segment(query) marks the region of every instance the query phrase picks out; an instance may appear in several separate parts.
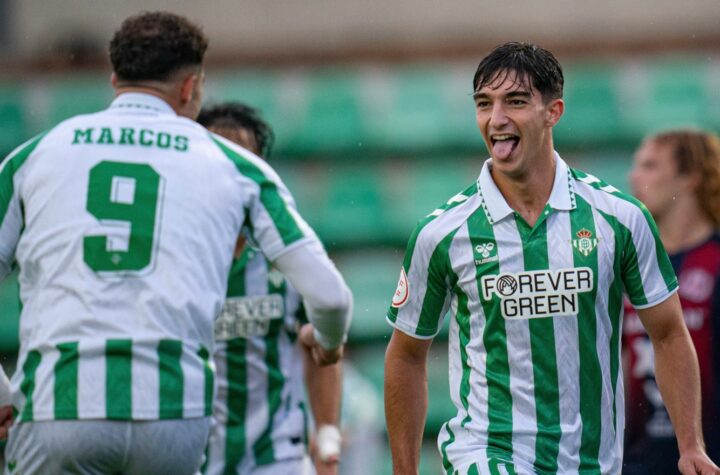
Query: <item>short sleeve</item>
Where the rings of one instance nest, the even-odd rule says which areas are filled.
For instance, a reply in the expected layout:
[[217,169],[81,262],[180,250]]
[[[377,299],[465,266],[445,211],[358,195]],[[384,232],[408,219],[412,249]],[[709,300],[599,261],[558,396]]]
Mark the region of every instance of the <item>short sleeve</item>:
[[409,242],[397,287],[392,299],[386,318],[390,325],[411,336],[422,339],[433,338],[439,331],[442,320],[449,308],[451,297],[449,282],[449,261],[448,250],[453,234],[442,237],[428,227],[419,226],[411,238]]
[[632,209],[623,241],[622,258],[621,264],[623,281],[630,301],[636,309],[652,307],[666,300],[678,287],[678,282],[668,256],[661,241],[654,221],[645,206],[638,202]]

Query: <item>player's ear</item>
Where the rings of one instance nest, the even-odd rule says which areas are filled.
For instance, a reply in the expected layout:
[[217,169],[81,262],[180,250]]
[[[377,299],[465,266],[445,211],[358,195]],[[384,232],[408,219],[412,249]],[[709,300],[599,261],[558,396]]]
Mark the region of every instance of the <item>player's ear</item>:
[[112,72],[111,75],[110,81],[113,88],[113,89],[117,89],[118,85],[118,78],[116,74],[116,73]]
[[548,127],[552,127],[556,125],[559,121],[561,117],[564,112],[564,101],[559,98],[550,101],[546,106],[546,124]]
[[180,98],[182,104],[186,104],[192,101],[196,92],[196,84],[200,79],[199,74],[194,73],[184,76],[181,82],[180,89]]

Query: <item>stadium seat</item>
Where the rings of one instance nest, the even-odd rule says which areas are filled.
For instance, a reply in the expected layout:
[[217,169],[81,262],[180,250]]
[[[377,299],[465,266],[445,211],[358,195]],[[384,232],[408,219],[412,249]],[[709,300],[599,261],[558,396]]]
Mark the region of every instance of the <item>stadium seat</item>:
[[21,143],[30,138],[30,133],[27,126],[26,115],[23,100],[23,89],[17,85],[11,84],[2,84],[0,88],[0,154],[4,159],[4,156]]

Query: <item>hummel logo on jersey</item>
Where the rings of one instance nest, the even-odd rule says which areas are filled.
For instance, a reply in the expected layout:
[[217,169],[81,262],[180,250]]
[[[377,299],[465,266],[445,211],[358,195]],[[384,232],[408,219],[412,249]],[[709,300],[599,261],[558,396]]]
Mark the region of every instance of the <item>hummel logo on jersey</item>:
[[485,263],[498,261],[498,255],[491,255],[495,250],[495,244],[491,242],[482,243],[475,246],[475,251],[481,255],[482,259],[476,259],[475,262],[476,265],[485,264]]
[[592,238],[592,232],[584,228],[576,233],[577,239],[573,239],[572,242],[573,246],[581,252],[585,256],[587,256],[594,250],[598,243],[598,238]]
[[497,275],[486,275],[481,278],[482,296],[484,300],[490,301],[494,294],[500,298],[502,316],[507,319],[522,319],[555,316],[572,315],[577,315],[579,311],[578,300],[578,294],[593,290],[593,274],[591,269],[587,267],[521,272],[516,274],[508,273]]

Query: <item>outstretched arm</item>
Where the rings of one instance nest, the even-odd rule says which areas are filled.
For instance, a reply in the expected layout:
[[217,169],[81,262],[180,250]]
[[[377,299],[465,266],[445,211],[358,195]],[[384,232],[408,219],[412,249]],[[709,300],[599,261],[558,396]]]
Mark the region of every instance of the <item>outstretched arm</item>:
[[676,293],[658,305],[645,309],[639,309],[638,314],[651,340],[654,351],[656,380],[673,425],[676,435],[680,453],[678,468],[683,475],[698,474],[720,474],[720,469],[707,457],[702,434],[700,378],[697,357],[693,344],[684,322],[678,296]]
[[311,335],[301,332],[301,340],[304,345],[311,348],[316,362],[323,364],[332,364],[342,356],[342,349],[350,324],[352,312],[352,294],[339,273],[318,242],[313,242],[295,248],[280,256],[274,263],[277,269],[287,277],[303,298],[308,318],[314,329]]
[[386,352],[384,389],[385,395],[385,414],[393,463],[393,474],[398,475],[413,475],[418,473],[421,446],[428,405],[427,370],[427,356],[432,340],[423,340],[411,337],[396,329],[393,333]]

